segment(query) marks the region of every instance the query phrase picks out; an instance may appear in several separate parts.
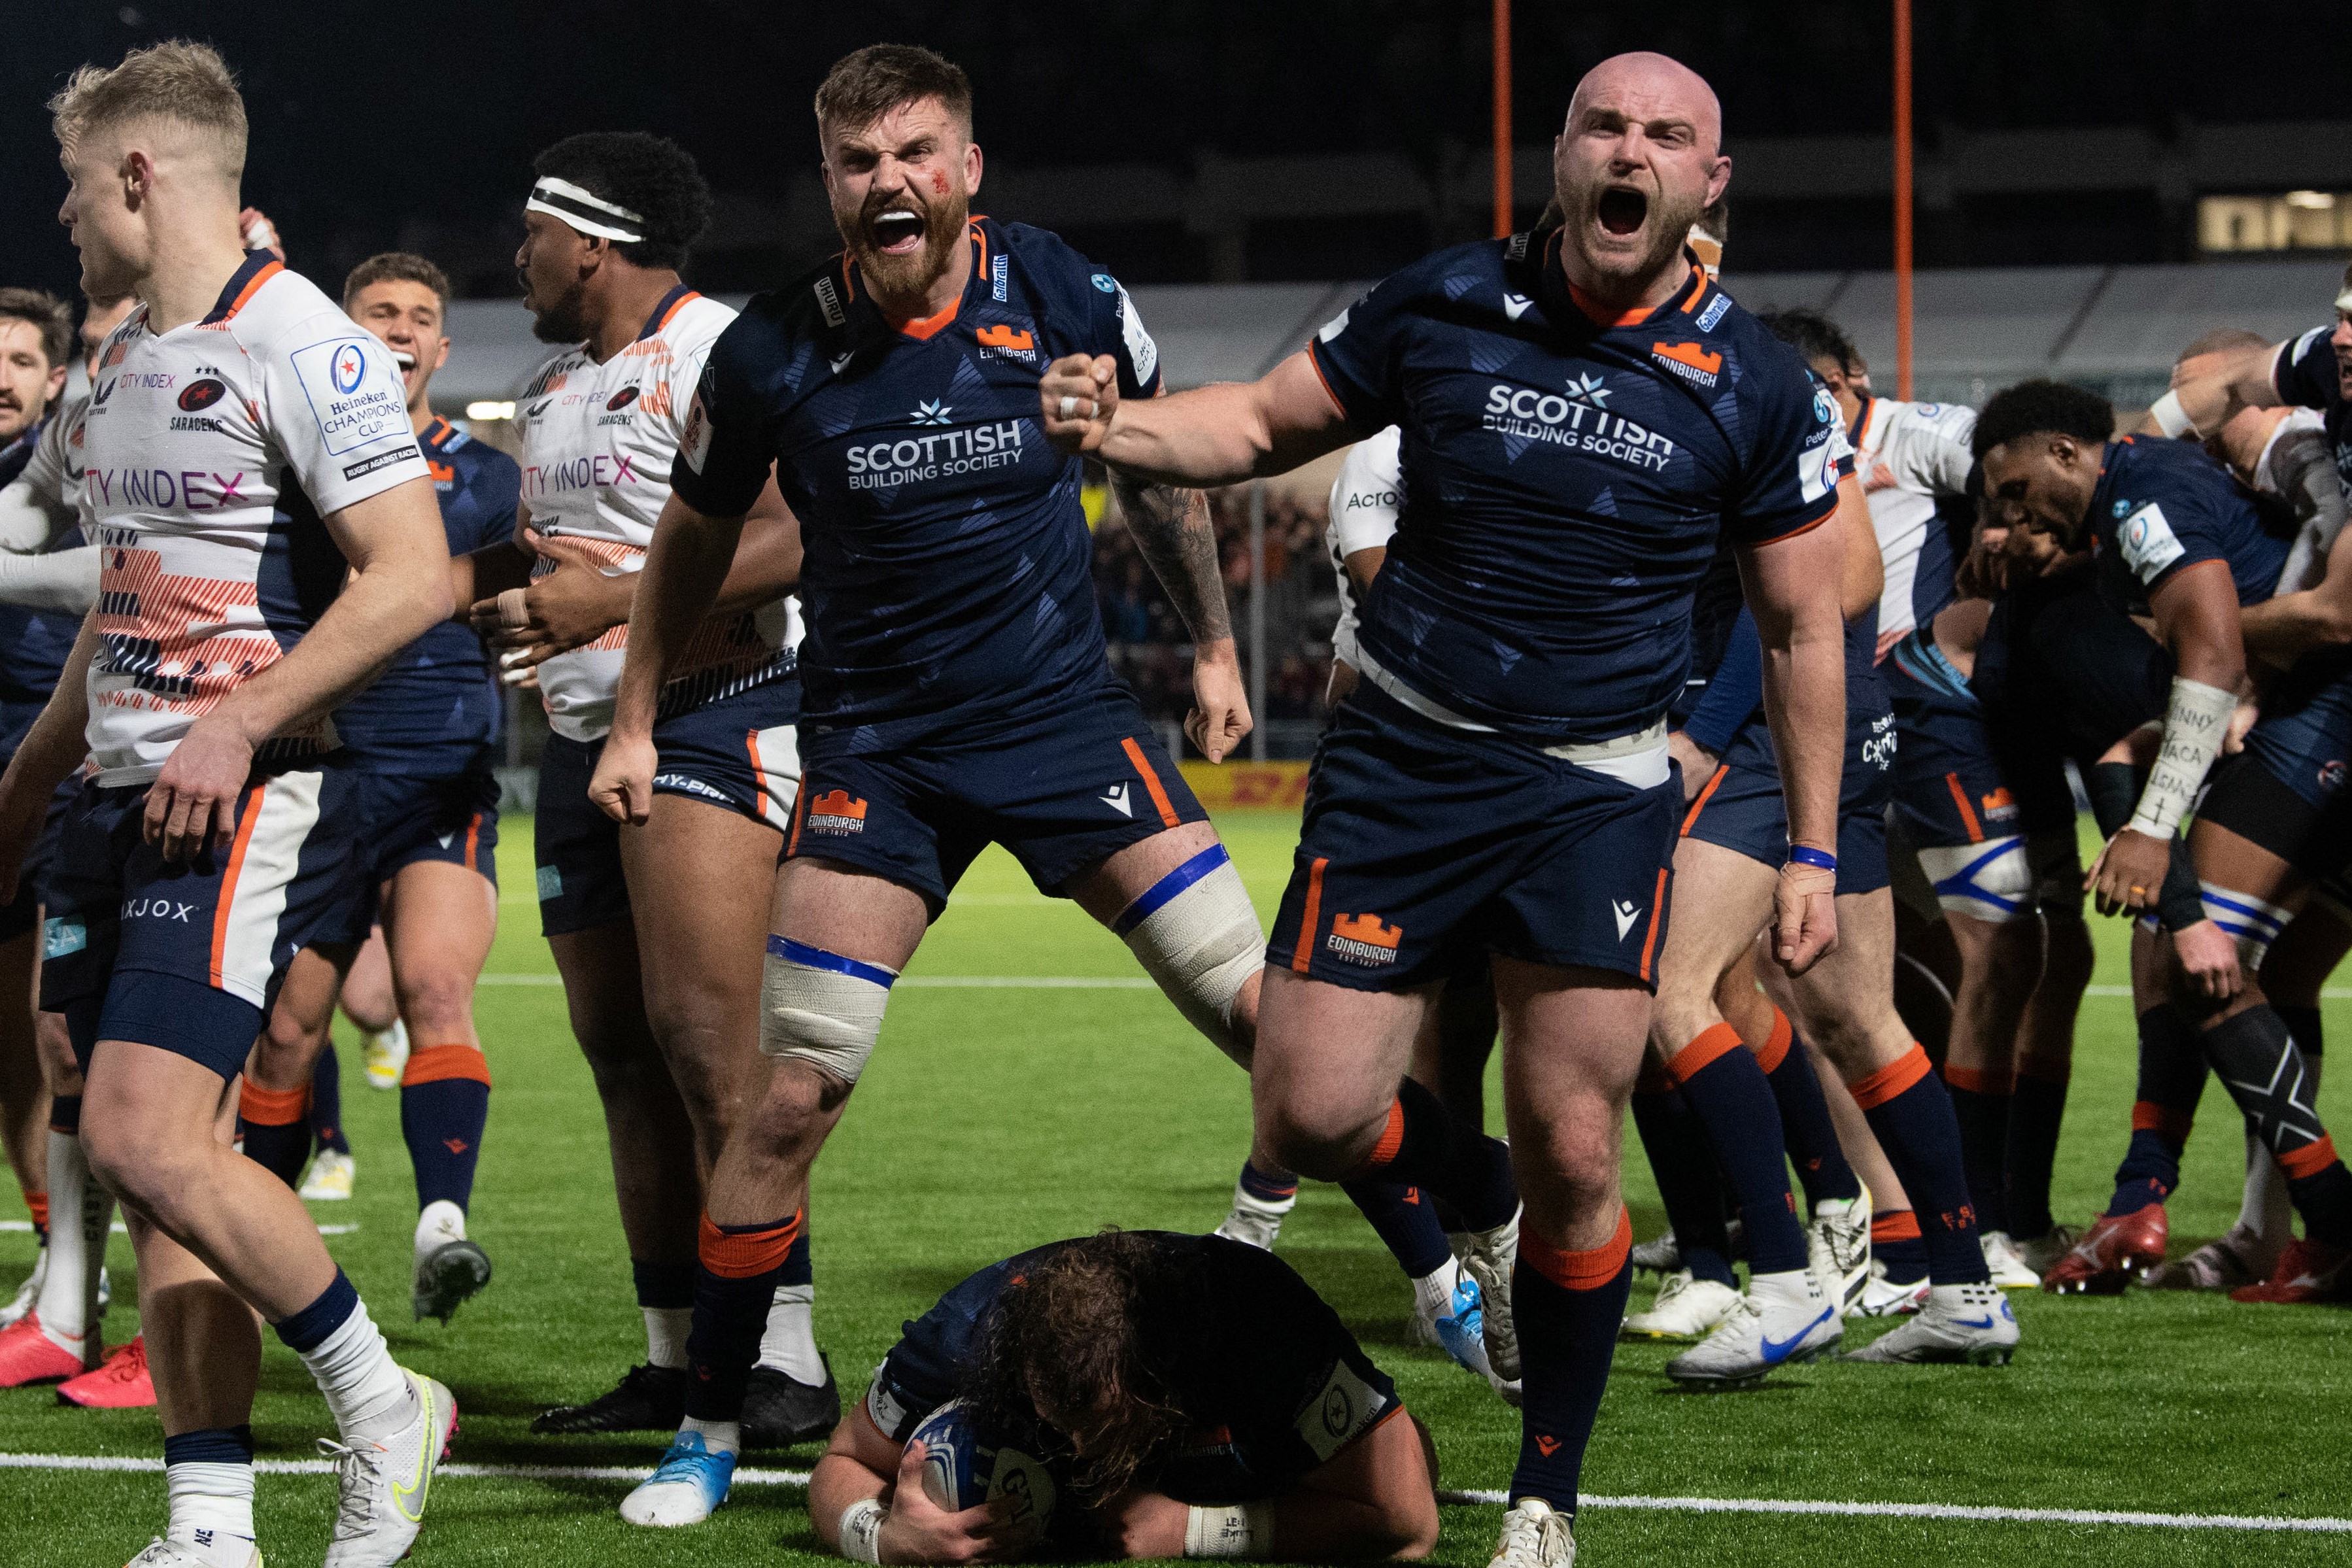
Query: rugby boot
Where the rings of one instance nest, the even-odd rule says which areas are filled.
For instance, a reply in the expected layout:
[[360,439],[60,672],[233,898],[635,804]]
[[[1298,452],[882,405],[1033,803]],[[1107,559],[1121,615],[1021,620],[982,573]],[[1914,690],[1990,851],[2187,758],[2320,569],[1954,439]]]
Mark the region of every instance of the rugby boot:
[[1520,1499],[1504,1516],[1498,1542],[1489,1561],[1488,1568],[1573,1568],[1576,1550],[1570,1519],[1557,1512],[1549,1503],[1538,1498]]
[[1482,1336],[1492,1374],[1507,1383],[1517,1384],[1521,1375],[1519,1343],[1512,1310],[1512,1277],[1517,1257],[1521,1214],[1517,1210],[1506,1224],[1469,1234],[1462,1265],[1480,1289],[1482,1317]]
[[2262,1263],[2268,1250],[2252,1229],[2235,1224],[2223,1237],[2204,1244],[2181,1259],[2168,1261],[2146,1276],[2142,1281],[2148,1289],[2187,1290],[2230,1290],[2263,1281],[2269,1271]]
[[2292,1240],[2283,1251],[2279,1263],[2267,1280],[2231,1290],[2231,1300],[2247,1303],[2305,1304],[2352,1300],[2352,1250],[2306,1239]]
[[750,1372],[740,1417],[740,1443],[743,1449],[787,1447],[828,1436],[841,1418],[841,1400],[827,1358],[820,1355],[826,1373],[822,1384],[805,1384],[773,1367],[756,1365]]
[[100,1367],[61,1383],[57,1391],[58,1403],[89,1408],[120,1409],[154,1407],[158,1403],[142,1335],[112,1352]]
[[548,1410],[533,1419],[530,1428],[535,1433],[552,1434],[647,1430],[675,1431],[685,1416],[686,1370],[640,1364],[630,1369],[614,1388],[587,1403]]
[[2162,1263],[2168,1244],[2168,1222],[2163,1205],[2151,1203],[2126,1215],[2099,1215],[2074,1247],[2042,1274],[2042,1289],[2053,1294],[2120,1294],[2133,1279]]
[[1926,1303],[1931,1280],[1924,1274],[1909,1281],[1892,1280],[1885,1261],[1874,1258],[1864,1291],[1851,1310],[1853,1314],[1868,1317],[1902,1316],[1917,1311]]
[[1809,1266],[1838,1301],[1842,1312],[1853,1311],[1871,1279],[1873,1258],[1870,1235],[1874,1211],[1866,1193],[1852,1200],[1826,1200],[1814,1205],[1806,1231]]
[[654,1474],[630,1492],[620,1506],[624,1521],[643,1527],[673,1528],[702,1523],[726,1500],[738,1460],[734,1451],[709,1451],[700,1432],[679,1432]]
[[1635,1270],[1670,1275],[1683,1268],[1680,1251],[1674,1230],[1670,1227],[1658,1237],[1649,1241],[1635,1244],[1631,1249],[1631,1259]]
[[37,1310],[0,1331],[0,1389],[60,1382],[86,1371],[82,1350],[62,1348],[43,1329]]
[[1685,1268],[1665,1276],[1649,1310],[1628,1316],[1621,1327],[1620,1337],[1628,1340],[1698,1341],[1712,1331],[1742,1300],[1739,1292],[1715,1280],[1698,1280]]
[[1843,1336],[1842,1319],[1835,1301],[1808,1268],[1755,1277],[1749,1291],[1703,1342],[1668,1362],[1664,1371],[1671,1379],[1687,1387],[1717,1390],[1745,1389],[1759,1385],[1774,1368],[1815,1359],[1833,1350]]
[[1841,1358],[1846,1361],[1877,1363],[1961,1363],[1981,1365],[2007,1365],[2020,1337],[2019,1326],[2000,1286],[1985,1283],[1932,1288],[1927,1305],[1912,1317],[1871,1343]]
[[1991,1282],[2004,1289],[2035,1289],[2042,1283],[2039,1273],[2028,1267],[2018,1254],[2011,1237],[2005,1231],[1982,1231],[1979,1236],[1980,1248]]
[[339,1504],[335,1526],[325,1559],[325,1568],[390,1568],[408,1553],[419,1531],[435,1475],[447,1457],[448,1446],[457,1428],[457,1407],[449,1391],[436,1382],[404,1369],[416,1408],[405,1426],[383,1437],[346,1444],[331,1439],[318,1439],[318,1453],[329,1462],[338,1479]]

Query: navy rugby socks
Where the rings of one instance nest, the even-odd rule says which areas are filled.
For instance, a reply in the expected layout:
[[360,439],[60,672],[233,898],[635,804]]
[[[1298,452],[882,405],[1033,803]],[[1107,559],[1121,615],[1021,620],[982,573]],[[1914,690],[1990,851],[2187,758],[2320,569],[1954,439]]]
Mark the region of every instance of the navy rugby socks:
[[1931,1280],[1937,1285],[1977,1284],[1989,1280],[1962,1161],[1959,1133],[1949,1100],[1924,1049],[1915,1041],[1906,1054],[1848,1086],[1913,1205],[1926,1247]]
[[313,1071],[307,1120],[316,1150],[348,1154],[351,1149],[341,1127],[340,1065],[331,1039],[322,1048]]
[[2071,1067],[2063,1058],[2049,1062],[2029,1058],[2019,1060],[2011,1108],[2005,1154],[2004,1183],[2013,1236],[2032,1238],[2049,1234],[2056,1224],[2049,1205],[2054,1158],[2063,1116]]
[[2012,1228],[2007,1194],[2009,1135],[2015,1094],[2014,1077],[2005,1073],[1960,1068],[1947,1062],[1943,1074],[1958,1132],[1965,1178],[1982,1230],[2008,1232]]
[[1785,1014],[1775,1006],[1771,1035],[1756,1055],[1780,1110],[1785,1146],[1805,1192],[1809,1214],[1824,1202],[1853,1200],[1862,1195],[1862,1184],[1845,1157],[1811,1056]]
[[247,1077],[240,1089],[238,1127],[244,1153],[291,1186],[297,1185],[312,1142],[306,1111],[310,1092],[309,1084],[293,1089],[272,1089],[256,1084]]
[[1646,1058],[1630,1102],[1636,1131],[1652,1168],[1684,1267],[1696,1278],[1736,1289],[1717,1168],[1702,1123],[1661,1066]]
[[2352,1182],[2315,1110],[2314,1087],[2283,1019],[2267,1005],[2257,1005],[2202,1030],[2202,1046],[2215,1071],[2258,1136],[2278,1162],[2295,1208],[2303,1215],[2308,1238],[2338,1247],[2352,1247]]
[[466,1044],[446,1044],[413,1049],[404,1071],[400,1088],[402,1133],[412,1159],[420,1209],[443,1199],[467,1209],[478,1160],[491,1085],[486,1058],[478,1047]]
[[1432,1201],[1417,1188],[1402,1183],[1351,1180],[1339,1184],[1397,1261],[1409,1279],[1419,1279],[1437,1270],[1452,1258],[1451,1248]]
[[1751,1275],[1803,1269],[1808,1264],[1807,1246],[1788,1181],[1784,1145],[1777,1105],[1760,1065],[1730,1024],[1717,1022],[1675,1053],[1666,1062],[1666,1071],[1705,1129],[1717,1162],[1734,1184],[1744,1225]]
[[2132,1132],[2126,1153],[2116,1173],[2114,1192],[2105,1214],[2118,1217],[2166,1200],[2179,1184],[2180,1160],[2204,1086],[2208,1064],[2194,1025],[2179,1006],[2162,1002],[2140,1014],[2137,1022],[2139,1042],[2137,1089],[2131,1115]]
[[1630,1218],[1621,1210],[1617,1230],[1607,1245],[1585,1251],[1560,1251],[1549,1247],[1523,1226],[1513,1278],[1513,1307],[1522,1354],[1522,1443],[1507,1496],[1514,1502],[1529,1496],[1542,1499],[1561,1514],[1573,1517],[1577,1505],[1580,1466],[1610,1369],[1617,1332],[1625,1312],[1632,1280]]
[[802,1229],[803,1211],[780,1220],[722,1227],[705,1215],[699,1226],[692,1324],[687,1343],[686,1416],[701,1429],[712,1447],[727,1445],[731,1434],[712,1434],[710,1425],[740,1423],[750,1373],[758,1358],[762,1335],[777,1288]]
[[1452,1115],[1428,1089],[1411,1079],[1402,1079],[1385,1127],[1371,1153],[1343,1180],[1349,1182],[1381,1181],[1412,1185],[1449,1201],[1469,1229],[1485,1231],[1507,1223],[1517,1211],[1518,1202],[1507,1146]]

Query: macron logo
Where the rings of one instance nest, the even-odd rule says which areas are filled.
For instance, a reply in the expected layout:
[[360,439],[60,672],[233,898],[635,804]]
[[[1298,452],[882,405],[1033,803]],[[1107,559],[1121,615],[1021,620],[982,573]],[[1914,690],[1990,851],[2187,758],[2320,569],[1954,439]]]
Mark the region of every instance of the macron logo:
[[1099,797],[1103,803],[1129,817],[1132,818],[1133,812],[1127,783],[1122,782]]
[[1532,300],[1526,296],[1507,291],[1501,296],[1507,319],[1516,321],[1531,307]]
[[1612,905],[1621,942],[1624,940],[1642,911],[1629,900],[1617,900]]

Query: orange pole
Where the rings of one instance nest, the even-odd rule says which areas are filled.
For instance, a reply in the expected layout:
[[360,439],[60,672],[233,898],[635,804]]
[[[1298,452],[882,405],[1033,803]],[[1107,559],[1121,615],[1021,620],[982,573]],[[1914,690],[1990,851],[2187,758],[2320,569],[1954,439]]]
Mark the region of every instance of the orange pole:
[[1493,49],[1494,237],[1506,237],[1514,232],[1512,148],[1512,90],[1510,63],[1510,0],[1493,0],[1492,45]]
[[1897,398],[1910,400],[1913,387],[1913,198],[1912,40],[1910,0],[1894,0],[1894,91],[1895,274],[1896,323]]

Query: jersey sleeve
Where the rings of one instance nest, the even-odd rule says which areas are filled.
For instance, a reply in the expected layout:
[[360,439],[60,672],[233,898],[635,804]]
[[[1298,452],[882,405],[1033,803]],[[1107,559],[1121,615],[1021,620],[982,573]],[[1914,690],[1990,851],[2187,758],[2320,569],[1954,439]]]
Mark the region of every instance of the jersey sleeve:
[[511,542],[516,532],[522,471],[514,460],[505,453],[483,447],[480,470],[477,481],[477,500],[483,518],[479,539],[474,548],[479,549]]
[[1294,1270],[1273,1256],[1252,1249],[1250,1258],[1226,1257],[1218,1261],[1245,1290],[1220,1292],[1225,1300],[1246,1303],[1247,1347],[1230,1362],[1229,1404],[1223,1408],[1236,1461],[1255,1480],[1268,1484],[1294,1480],[1318,1468],[1402,1407],[1392,1382],[1370,1360],[1330,1307]]
[[404,394],[390,348],[339,313],[325,312],[304,319],[269,343],[253,345],[264,392],[266,429],[305,495],[323,517],[408,481],[430,477],[407,412]]
[[1924,405],[1912,439],[1905,443],[1902,461],[1897,465],[1896,478],[1903,486],[1937,497],[1963,495],[1973,461],[1970,444],[1975,422],[1975,410],[1958,405]]
[[672,491],[686,504],[707,516],[730,517],[746,514],[764,486],[773,460],[756,390],[744,372],[748,359],[760,350],[751,316],[739,316],[712,344],[688,409],[671,474]]
[[2329,327],[2315,327],[2281,345],[2273,363],[2272,378],[2276,394],[2286,404],[2323,410],[2332,409],[2341,399],[2341,383]]
[[1308,356],[1327,389],[1350,425],[1360,430],[1374,431],[1401,422],[1402,416],[1402,351],[1412,324],[1412,305],[1419,293],[1417,275],[1409,270],[1386,279],[1326,324],[1307,345]]
[[[1121,398],[1149,398],[1158,396],[1163,385],[1158,347],[1124,286],[1108,272],[1091,271],[1088,279],[1089,319],[1089,346],[1092,353],[1110,354],[1118,363],[1118,384]],[[1087,265],[1073,253],[1079,265]]]
[[1735,545],[1750,548],[1796,535],[1825,521],[1835,511],[1837,481],[1853,471],[1853,453],[1832,397],[1801,369],[1767,362],[1754,367],[1748,379],[1759,384],[1756,410],[1759,429],[1734,494],[1727,498],[1722,524],[1723,539]]
[[2182,569],[2208,561],[2230,561],[2218,521],[2194,498],[2178,490],[2168,498],[2145,501],[2116,523],[2116,552],[2142,591],[2150,593]]
[[1341,560],[1361,550],[1386,546],[1397,528],[1402,500],[1401,467],[1401,428],[1392,425],[1351,447],[1343,460],[1330,496],[1328,526],[1332,548]]

